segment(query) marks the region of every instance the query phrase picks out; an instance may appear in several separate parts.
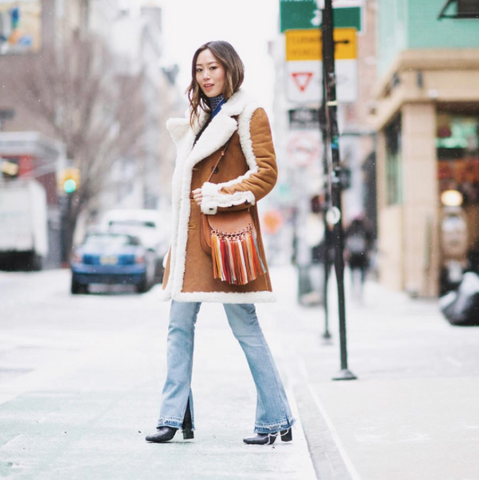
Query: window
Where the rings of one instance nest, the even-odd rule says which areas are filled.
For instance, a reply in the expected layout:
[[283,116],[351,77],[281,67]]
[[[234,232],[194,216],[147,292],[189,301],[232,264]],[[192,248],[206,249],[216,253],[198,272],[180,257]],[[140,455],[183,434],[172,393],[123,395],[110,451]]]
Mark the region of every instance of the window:
[[463,195],[465,205],[479,204],[479,114],[474,112],[468,113],[450,111],[440,111],[437,116],[437,130],[436,141],[438,164],[438,176],[440,193],[446,190],[452,189],[460,191]]
[[447,0],[444,5],[440,13],[438,18],[441,19],[449,18],[452,19],[479,19],[479,0]]
[[388,205],[402,204],[402,172],[401,149],[401,121],[400,117],[396,117],[385,129],[386,149],[386,201]]

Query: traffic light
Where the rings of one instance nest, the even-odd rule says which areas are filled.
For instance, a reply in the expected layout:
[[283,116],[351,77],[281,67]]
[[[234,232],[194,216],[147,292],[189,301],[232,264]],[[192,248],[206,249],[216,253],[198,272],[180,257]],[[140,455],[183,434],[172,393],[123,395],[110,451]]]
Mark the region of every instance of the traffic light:
[[63,189],[66,193],[70,194],[74,192],[79,188],[80,182],[80,172],[78,168],[67,168],[61,172],[59,184],[61,189]]

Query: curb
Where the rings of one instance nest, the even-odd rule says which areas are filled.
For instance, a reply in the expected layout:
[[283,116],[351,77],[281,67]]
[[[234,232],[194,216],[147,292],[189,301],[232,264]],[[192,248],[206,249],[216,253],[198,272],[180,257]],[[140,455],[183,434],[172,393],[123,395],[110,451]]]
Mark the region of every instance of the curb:
[[304,383],[294,385],[294,393],[309,451],[318,480],[361,480],[361,478],[355,469],[344,450],[331,422],[328,417],[318,398],[309,385]]

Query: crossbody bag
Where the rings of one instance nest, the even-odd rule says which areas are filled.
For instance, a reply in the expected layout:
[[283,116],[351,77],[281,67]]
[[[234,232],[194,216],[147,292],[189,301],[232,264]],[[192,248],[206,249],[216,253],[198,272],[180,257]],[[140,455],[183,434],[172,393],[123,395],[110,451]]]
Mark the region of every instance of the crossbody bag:
[[[232,212],[223,212],[211,215],[200,214],[200,241],[203,251],[212,257],[214,278],[235,285],[245,285],[266,273],[266,267],[260,256],[257,240],[257,235],[250,209],[246,209]],[[210,182],[221,160],[225,155],[230,142],[229,140],[223,148],[219,157],[207,181]]]

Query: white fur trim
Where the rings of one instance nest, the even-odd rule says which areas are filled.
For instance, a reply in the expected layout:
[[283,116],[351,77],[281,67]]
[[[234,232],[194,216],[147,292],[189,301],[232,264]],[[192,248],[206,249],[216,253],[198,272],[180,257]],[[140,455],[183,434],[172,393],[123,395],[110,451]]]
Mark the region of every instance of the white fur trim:
[[[184,278],[186,258],[186,249],[188,234],[188,224],[190,213],[190,197],[192,174],[193,167],[199,162],[221,148],[237,129],[240,139],[240,143],[250,171],[243,176],[225,183],[221,187],[234,185],[257,170],[257,165],[252,146],[250,131],[250,124],[254,111],[259,107],[241,89],[229,99],[204,131],[198,142],[194,145],[195,136],[209,116],[202,111],[198,122],[191,128],[188,114],[183,119],[172,119],[167,122],[167,126],[177,146],[177,161],[172,183],[172,203],[173,217],[170,268],[169,282],[161,295],[164,299],[174,298],[180,301],[206,301],[230,303],[252,303],[258,301],[272,301],[257,299],[273,295],[269,292],[253,292],[248,294],[230,293],[212,293],[200,292],[196,294],[186,294],[181,292]],[[221,202],[228,202],[235,201],[239,204],[249,201],[254,205],[255,199],[251,192],[240,192],[236,197],[218,193],[214,195],[215,205],[217,200]],[[230,302],[228,298],[239,298],[235,295],[247,295],[236,301]],[[239,115],[238,123],[230,117]],[[189,296],[193,296],[196,300],[188,300]],[[214,206],[211,201],[208,208]]]
[[223,207],[225,208],[240,205],[246,203],[253,205],[255,204],[255,199],[254,194],[250,191],[239,191],[232,194],[224,194],[220,192],[221,188],[227,185],[226,183],[220,184],[205,182],[202,187],[202,196],[201,211],[207,215],[216,215],[218,207]]
[[186,118],[171,118],[166,122],[166,126],[176,144],[178,144],[186,133],[190,127],[189,120]]
[[166,254],[163,259],[162,264],[163,268],[166,268],[171,249],[168,249],[167,253]]
[[238,124],[238,132],[243,153],[250,169],[251,170],[257,172],[257,163],[256,158],[254,154],[250,130],[250,126],[253,114],[260,106],[255,102],[249,102],[245,107],[243,112],[240,116]]

